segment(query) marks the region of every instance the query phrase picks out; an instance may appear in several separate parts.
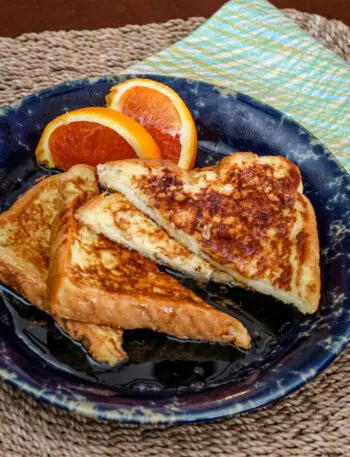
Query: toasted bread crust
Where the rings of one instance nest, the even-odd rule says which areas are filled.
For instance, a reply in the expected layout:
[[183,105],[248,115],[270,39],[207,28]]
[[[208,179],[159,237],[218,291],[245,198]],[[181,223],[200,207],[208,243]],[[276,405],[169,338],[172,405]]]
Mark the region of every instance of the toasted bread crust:
[[54,223],[52,230],[51,258],[48,283],[50,308],[52,313],[68,319],[74,318],[80,321],[114,326],[127,329],[148,328],[166,333],[181,338],[201,339],[220,342],[231,342],[246,349],[250,344],[250,338],[242,324],[228,314],[219,311],[204,302],[192,292],[184,288],[173,278],[159,271],[154,264],[140,255],[91,232],[76,220],[75,214],[81,203],[78,199],[66,202],[64,210]]
[[200,255],[217,267],[228,273],[245,286],[276,297],[283,301],[294,304],[301,312],[310,313],[317,309],[320,297],[320,282],[318,236],[315,215],[310,202],[302,193],[303,186],[299,169],[286,158],[271,156],[260,157],[251,153],[236,153],[223,159],[219,165],[187,172],[170,162],[158,159],[145,161],[127,160],[98,165],[98,172],[101,185],[109,189],[121,192],[132,202],[193,252]]
[[[298,245],[298,254],[301,261],[298,265],[298,269],[296,276],[297,287],[300,291],[300,294],[304,299],[308,306],[306,312],[311,314],[317,310],[321,295],[320,276],[320,249],[316,217],[314,209],[308,198],[301,194],[301,198],[305,206],[304,217],[304,222],[302,231],[304,239],[299,240]],[[308,280],[303,279],[308,276]]]

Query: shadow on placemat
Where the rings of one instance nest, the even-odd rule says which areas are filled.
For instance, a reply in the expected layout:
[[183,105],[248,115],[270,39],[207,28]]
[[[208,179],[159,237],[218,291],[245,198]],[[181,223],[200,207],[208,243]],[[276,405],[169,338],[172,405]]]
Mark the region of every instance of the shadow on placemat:
[[[41,403],[3,383],[0,389],[0,457],[78,457],[113,456],[122,453],[123,457],[142,456],[204,457],[213,455],[243,457],[263,456],[326,457],[350,456],[350,348],[348,348],[328,370],[298,392],[274,404],[252,413],[240,415],[228,420],[196,425],[151,427],[111,424],[74,415]],[[204,22],[204,18],[192,18],[188,20],[173,20],[163,24],[153,24],[92,31],[46,32],[39,34],[26,34],[16,38],[0,38],[0,104],[11,102],[26,94],[64,81],[108,74],[115,74],[186,36]],[[305,30],[343,58],[350,55],[350,29],[339,21],[329,21],[321,17],[286,9],[285,14],[294,19]]]

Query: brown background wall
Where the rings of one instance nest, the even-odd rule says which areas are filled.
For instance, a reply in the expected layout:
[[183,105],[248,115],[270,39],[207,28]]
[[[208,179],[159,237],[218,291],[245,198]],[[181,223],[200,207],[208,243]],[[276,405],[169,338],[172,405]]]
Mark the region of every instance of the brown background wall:
[[[225,3],[225,0],[0,0],[0,36],[15,36],[27,32],[38,32],[46,30],[92,29],[106,27],[116,27],[128,24],[143,24],[151,22],[161,22],[175,18],[186,18],[192,16],[209,16]],[[350,0],[271,0],[273,4],[281,8],[295,8],[303,11],[315,13],[331,18],[340,19],[350,26]]]

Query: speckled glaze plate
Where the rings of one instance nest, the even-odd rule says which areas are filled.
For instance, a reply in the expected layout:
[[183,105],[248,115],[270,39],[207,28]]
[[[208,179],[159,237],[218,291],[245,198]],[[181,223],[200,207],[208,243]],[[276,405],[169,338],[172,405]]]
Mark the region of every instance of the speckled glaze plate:
[[[64,336],[49,317],[4,287],[0,291],[0,377],[18,388],[56,406],[93,417],[131,423],[163,423],[200,421],[224,417],[265,405],[299,388],[323,370],[345,346],[350,337],[350,306],[349,301],[350,263],[350,177],[329,151],[304,128],[274,109],[246,95],[196,81],[154,76],[178,92],[191,110],[197,125],[199,140],[198,166],[215,163],[234,151],[251,151],[264,155],[269,154],[286,156],[301,168],[306,192],[316,211],[321,244],[322,298],[319,312],[313,317],[302,316],[289,307],[272,299],[253,292],[211,284],[204,286],[168,270],[182,282],[215,306],[227,305],[227,312],[239,317],[249,330],[253,339],[253,346],[250,352],[239,351],[231,346],[182,342],[148,331],[126,332],[125,343],[130,361],[113,369],[94,363],[79,344]],[[6,210],[39,177],[50,173],[38,167],[34,159],[34,150],[44,126],[55,117],[67,111],[87,106],[102,105],[111,85],[136,75],[124,76],[69,83],[34,94],[0,112],[0,211]]]

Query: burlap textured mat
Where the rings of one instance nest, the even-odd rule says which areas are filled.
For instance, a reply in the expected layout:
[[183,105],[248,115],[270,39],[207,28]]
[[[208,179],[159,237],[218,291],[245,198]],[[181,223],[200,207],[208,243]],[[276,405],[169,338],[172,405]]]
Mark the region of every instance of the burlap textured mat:
[[[51,457],[144,456],[195,457],[220,456],[253,457],[257,456],[328,457],[350,456],[350,347],[336,361],[314,381],[298,392],[274,404],[252,413],[242,415],[223,421],[191,426],[152,427],[122,426],[101,422],[74,415],[43,404],[3,383],[0,389],[0,457]],[[204,18],[192,18],[186,21],[174,19],[164,24],[154,24],[93,31],[49,32],[38,34],[26,34],[14,39],[0,37],[0,104],[13,101],[28,93],[63,81],[106,74],[114,74],[184,37],[203,22]],[[350,55],[350,29],[339,21],[329,21],[319,16],[285,10],[301,27],[346,60]]]

